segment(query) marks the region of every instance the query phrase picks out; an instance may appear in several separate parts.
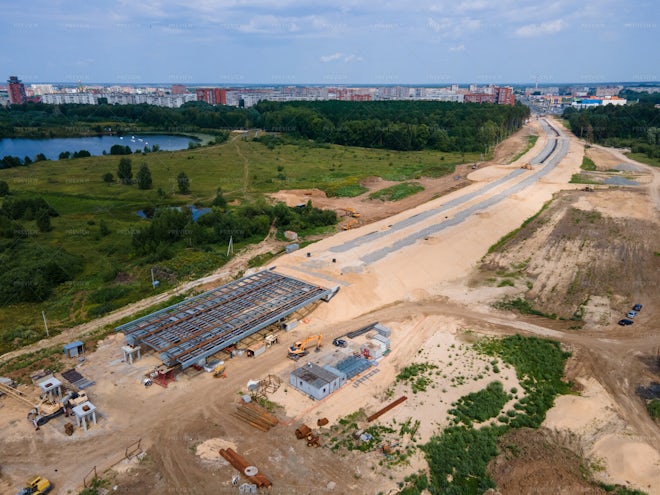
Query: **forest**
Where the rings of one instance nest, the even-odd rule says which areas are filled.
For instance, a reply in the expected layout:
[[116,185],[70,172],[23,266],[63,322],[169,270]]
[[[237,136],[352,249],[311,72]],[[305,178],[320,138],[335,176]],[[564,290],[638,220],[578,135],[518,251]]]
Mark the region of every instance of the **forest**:
[[0,110],[0,137],[50,137],[90,133],[102,134],[107,132],[120,133],[139,130],[174,132],[215,131],[233,129],[259,128],[274,133],[325,143],[406,151],[427,149],[464,152],[487,152],[489,148],[519,128],[529,116],[529,109],[521,104],[513,106],[503,105],[421,101],[348,102],[344,101],[294,102],[282,103],[265,101],[247,109],[224,106],[212,106],[202,102],[190,102],[176,109],[144,105],[46,105],[38,103],[11,106]]
[[569,122],[571,130],[575,135],[588,141],[616,147],[629,147],[633,153],[645,154],[649,158],[660,158],[660,110],[652,101],[644,102],[622,106],[606,105],[591,109],[579,110],[570,107],[564,111],[563,117]]
[[466,104],[449,102],[405,101],[350,102],[340,101],[300,102],[280,103],[267,101],[258,103],[253,109],[258,117],[253,123],[267,131],[284,132],[320,142],[371,148],[381,148],[405,151],[428,149],[444,151],[483,152],[519,128],[529,115],[529,109],[521,105]]

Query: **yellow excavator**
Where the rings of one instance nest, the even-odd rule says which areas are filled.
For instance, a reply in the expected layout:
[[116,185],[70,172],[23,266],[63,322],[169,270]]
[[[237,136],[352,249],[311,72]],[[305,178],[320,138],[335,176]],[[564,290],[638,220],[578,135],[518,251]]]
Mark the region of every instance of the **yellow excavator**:
[[349,216],[355,218],[360,218],[361,214],[357,211],[355,209],[348,207],[344,207],[346,208],[340,208],[345,212],[345,216]]
[[52,485],[50,481],[40,476],[35,475],[26,481],[26,486],[19,491],[17,495],[43,495],[49,493],[52,489]]
[[315,350],[316,352],[320,351],[322,336],[321,334],[312,336],[300,341],[296,341],[293,346],[289,347],[288,352],[288,357],[296,361],[310,352],[307,349],[308,344],[315,343],[316,347]]
[[216,367],[213,371],[213,377],[216,378],[226,378],[226,367],[223,361],[221,361]]

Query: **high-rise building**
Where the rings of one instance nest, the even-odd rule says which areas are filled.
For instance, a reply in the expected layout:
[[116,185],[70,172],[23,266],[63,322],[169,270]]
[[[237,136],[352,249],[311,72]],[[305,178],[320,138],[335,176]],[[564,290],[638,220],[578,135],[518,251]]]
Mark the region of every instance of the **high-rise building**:
[[486,93],[468,93],[464,95],[464,102],[469,103],[495,103],[495,95]]
[[513,93],[513,88],[508,86],[506,87],[495,87],[496,104],[515,105],[515,97]]
[[10,76],[8,80],[8,92],[9,100],[10,104],[22,104],[26,102],[27,98],[24,84],[19,80],[17,76]]
[[172,84],[171,89],[171,94],[176,95],[180,95],[185,94],[187,93],[187,89],[185,85],[181,84]]
[[207,103],[212,105],[216,105],[220,104],[225,105],[227,104],[226,89],[222,88],[196,88],[197,101],[203,101]]

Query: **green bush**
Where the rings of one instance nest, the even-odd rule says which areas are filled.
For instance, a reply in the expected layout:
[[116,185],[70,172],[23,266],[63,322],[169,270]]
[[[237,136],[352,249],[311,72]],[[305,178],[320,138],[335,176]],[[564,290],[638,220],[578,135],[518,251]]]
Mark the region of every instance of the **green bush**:
[[491,383],[484,389],[464,396],[459,399],[455,408],[450,411],[453,414],[461,421],[467,425],[471,425],[472,421],[481,422],[485,421],[498,415],[504,405],[508,400],[506,392],[504,390],[501,382],[496,381]]
[[652,418],[656,420],[660,419],[660,399],[653,399],[647,404],[647,408],[649,413]]

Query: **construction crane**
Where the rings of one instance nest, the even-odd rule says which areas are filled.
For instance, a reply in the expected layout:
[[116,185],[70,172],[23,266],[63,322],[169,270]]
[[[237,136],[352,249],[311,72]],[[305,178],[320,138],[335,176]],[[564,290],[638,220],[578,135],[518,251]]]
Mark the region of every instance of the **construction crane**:
[[315,343],[316,347],[315,350],[316,352],[320,351],[322,335],[317,335],[311,336],[301,341],[296,341],[293,346],[288,349],[288,356],[289,358],[297,361],[300,358],[308,354],[310,352],[306,349],[309,343]]
[[24,394],[18,390],[4,384],[0,383],[0,392],[19,400],[28,406],[30,410],[27,416],[27,419],[35,424],[35,426],[40,426],[46,423],[50,420],[64,413],[64,408],[62,404],[56,403],[51,403],[46,399],[42,399],[36,404],[32,401]]

